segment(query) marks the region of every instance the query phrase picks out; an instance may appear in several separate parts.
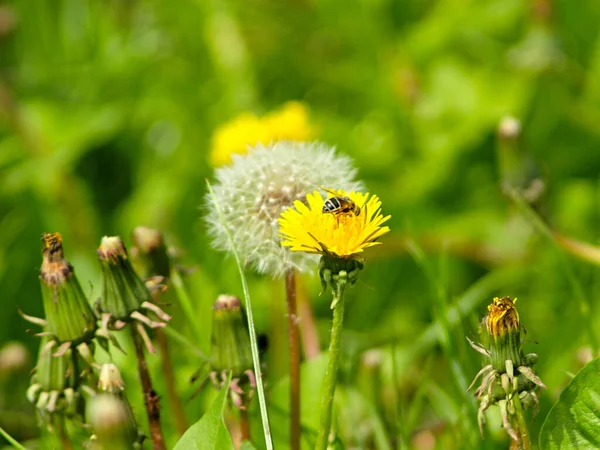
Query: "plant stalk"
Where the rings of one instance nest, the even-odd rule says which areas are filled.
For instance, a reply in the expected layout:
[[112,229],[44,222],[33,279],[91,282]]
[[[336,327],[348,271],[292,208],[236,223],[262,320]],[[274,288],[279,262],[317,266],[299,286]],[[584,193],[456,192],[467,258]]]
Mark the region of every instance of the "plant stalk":
[[160,418],[160,410],[159,397],[152,387],[152,382],[148,370],[147,364],[144,353],[144,344],[142,339],[138,332],[134,327],[130,326],[133,341],[136,352],[136,357],[138,365],[138,371],[142,386],[143,394],[148,418],[150,433],[154,450],[167,450],[164,441],[161,429]]
[[297,303],[295,271],[292,269],[287,271],[285,279],[286,289],[288,330],[290,362],[290,446],[291,450],[299,450],[301,430],[300,423],[300,345],[299,322],[297,314]]
[[66,430],[64,419],[63,417],[59,417],[56,424],[57,430],[57,434],[64,450],[72,450],[73,448]]
[[[515,411],[517,426],[517,430],[520,440],[519,450],[531,450],[531,446],[530,435],[523,409],[518,392],[515,390],[512,400]],[[516,378],[515,380],[515,386],[516,384]]]
[[175,387],[175,378],[171,361],[171,355],[166,335],[162,329],[155,329],[155,337],[160,350],[161,360],[161,365],[165,383],[177,431],[180,436],[184,434],[187,429],[187,426],[183,408]]
[[333,403],[336,385],[340,354],[344,312],[345,303],[344,298],[344,289],[345,285],[342,284],[333,290],[333,323],[329,351],[329,360],[322,389],[320,415],[320,427],[315,448],[317,450],[327,450],[332,418]]
[[305,286],[301,278],[297,278],[297,289],[298,307],[299,315],[301,319],[299,323],[300,331],[305,359],[310,360],[314,359],[320,355],[320,347],[319,338],[316,326],[315,319]]
[[241,440],[242,444],[245,441],[250,441],[251,439],[249,420],[248,413],[247,409],[240,409],[240,422]]

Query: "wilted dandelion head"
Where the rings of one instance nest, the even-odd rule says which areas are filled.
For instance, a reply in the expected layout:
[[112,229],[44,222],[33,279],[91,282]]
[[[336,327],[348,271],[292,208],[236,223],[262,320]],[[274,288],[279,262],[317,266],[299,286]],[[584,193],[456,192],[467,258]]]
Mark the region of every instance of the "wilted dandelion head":
[[[292,206],[295,200],[306,202],[306,196],[317,188],[334,186],[349,191],[362,190],[362,183],[355,181],[356,170],[349,158],[335,153],[335,149],[320,143],[304,143],[283,141],[267,146],[258,145],[246,155],[233,155],[233,164],[217,169],[215,173],[217,181],[213,188],[216,199],[221,209],[240,257],[260,273],[270,274],[274,277],[281,277],[291,268],[304,271],[314,267],[318,260],[318,256],[297,252],[293,254],[289,249],[281,246],[278,219],[283,211]],[[220,219],[215,201],[209,195],[206,219],[216,249],[231,251],[225,228]]]

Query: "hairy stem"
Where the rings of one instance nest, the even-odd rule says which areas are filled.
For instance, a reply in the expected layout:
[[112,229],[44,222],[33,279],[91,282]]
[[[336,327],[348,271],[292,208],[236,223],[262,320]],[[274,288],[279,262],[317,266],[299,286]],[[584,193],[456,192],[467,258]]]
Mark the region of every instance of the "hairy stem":
[[287,272],[285,277],[287,306],[288,331],[289,341],[290,365],[290,446],[291,450],[300,450],[300,345],[298,320],[297,311],[295,273],[293,269]]
[[130,327],[136,353],[136,357],[138,365],[138,371],[142,386],[143,394],[148,418],[150,433],[154,450],[166,450],[164,440],[161,429],[160,420],[160,412],[159,397],[153,388],[146,361],[144,351],[144,344],[142,338],[134,327]]
[[175,424],[179,435],[183,435],[187,429],[187,426],[183,408],[175,387],[175,380],[172,363],[171,362],[170,352],[166,335],[162,329],[157,329],[155,332],[155,337],[160,350],[161,360],[161,365],[167,391],[170,402]]
[[333,403],[336,385],[339,362],[341,343],[345,302],[344,301],[344,284],[340,284],[333,292],[333,323],[329,351],[329,359],[322,390],[320,414],[320,427],[315,448],[317,450],[327,450],[330,429],[331,427]]

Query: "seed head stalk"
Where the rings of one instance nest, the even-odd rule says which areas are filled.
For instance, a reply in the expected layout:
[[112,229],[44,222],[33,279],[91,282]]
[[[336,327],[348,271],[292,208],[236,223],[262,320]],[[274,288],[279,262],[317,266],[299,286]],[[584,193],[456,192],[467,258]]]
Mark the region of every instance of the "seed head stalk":
[[329,351],[329,360],[322,389],[320,413],[320,428],[315,447],[316,450],[326,450],[328,446],[329,436],[331,426],[333,403],[336,385],[340,353],[345,303],[344,298],[345,282],[341,282],[342,278],[338,281],[337,285],[333,290],[333,321]]
[[296,286],[295,271],[291,268],[286,274],[285,281],[286,287],[287,309],[288,328],[290,363],[290,449],[295,450],[300,450],[300,437],[301,433],[300,420],[300,355],[299,322],[297,313]]
[[159,399],[157,394],[153,388],[146,361],[144,351],[144,343],[136,327],[131,326],[130,329],[135,349],[139,375],[142,385],[143,395],[147,413],[151,437],[154,450],[166,450],[166,448],[162,434],[160,420],[160,412]]
[[[136,245],[136,252],[142,267],[141,274],[147,278],[157,276],[162,277],[171,284],[169,277],[171,272],[171,265],[162,233],[156,230],[140,226],[133,229],[132,238]],[[158,345],[160,352],[161,366],[170,403],[176,427],[179,434],[183,435],[188,429],[183,408],[175,387],[175,379],[168,340],[164,330],[158,328],[155,332],[155,339]],[[153,300],[157,303],[160,292],[158,289],[152,292]],[[166,295],[171,295],[169,290]]]

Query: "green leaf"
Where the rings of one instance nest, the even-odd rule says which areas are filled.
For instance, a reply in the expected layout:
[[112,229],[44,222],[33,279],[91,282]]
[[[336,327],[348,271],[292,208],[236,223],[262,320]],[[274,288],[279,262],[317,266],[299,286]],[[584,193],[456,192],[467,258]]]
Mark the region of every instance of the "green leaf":
[[550,411],[542,427],[540,434],[540,448],[544,450],[563,449],[587,449],[594,450],[600,448],[600,358],[596,358],[584,367],[561,393],[560,397]]
[[[215,399],[208,411],[204,414],[202,418],[188,429],[176,444],[174,450],[187,450],[191,449],[206,450],[212,449],[219,450],[234,450],[231,438],[223,420],[223,413],[226,403],[228,388],[224,387]],[[229,375],[226,385],[227,387],[231,380],[231,375]]]
[[256,450],[256,447],[249,441],[243,441],[240,447],[240,450]]

